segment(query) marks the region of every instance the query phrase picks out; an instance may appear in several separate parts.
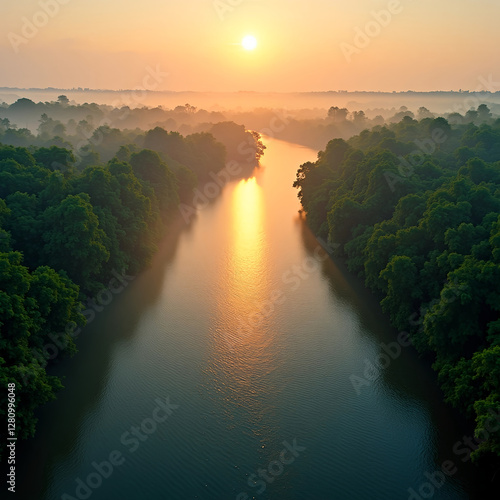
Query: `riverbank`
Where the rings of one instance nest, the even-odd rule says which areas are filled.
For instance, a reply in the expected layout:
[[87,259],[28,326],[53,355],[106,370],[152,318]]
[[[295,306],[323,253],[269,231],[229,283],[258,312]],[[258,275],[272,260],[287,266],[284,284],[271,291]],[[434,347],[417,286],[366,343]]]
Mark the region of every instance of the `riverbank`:
[[[349,377],[363,374],[366,360],[375,360],[382,343],[390,343],[393,331],[376,301],[348,280],[333,261],[324,258],[313,235],[297,216],[298,204],[292,185],[296,162],[314,160],[317,152],[279,141],[267,140],[268,149],[255,178],[230,181],[217,198],[177,233],[167,235],[151,264],[93,321],[67,374],[65,388],[40,419],[39,432],[26,452],[25,474],[17,478],[26,488],[19,499],[59,500],[64,494],[75,496],[78,478],[83,481],[116,450],[126,459],[98,488],[91,488],[93,500],[163,499],[166,490],[172,498],[237,498],[239,494],[258,495],[258,486],[248,479],[260,470],[268,471],[287,444],[299,447],[298,455],[271,483],[264,480],[265,494],[277,500],[324,498],[388,500],[408,497],[408,487],[417,488],[442,461],[465,431],[450,420],[449,410],[441,401],[427,371],[415,354],[405,349],[386,371],[357,394]],[[179,407],[145,439],[133,453],[121,441],[123,434],[153,418],[157,398],[166,398]],[[440,500],[474,499],[474,479],[465,465],[438,490]],[[238,325],[258,317],[262,320],[248,334],[237,336]],[[271,315],[265,308],[282,291]]]

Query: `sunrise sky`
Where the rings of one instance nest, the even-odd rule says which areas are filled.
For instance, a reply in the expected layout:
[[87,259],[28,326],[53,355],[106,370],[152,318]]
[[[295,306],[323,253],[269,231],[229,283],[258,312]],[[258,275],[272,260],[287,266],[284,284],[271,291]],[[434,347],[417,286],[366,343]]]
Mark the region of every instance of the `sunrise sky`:
[[[157,90],[231,91],[245,90],[268,91],[375,90],[475,90],[479,77],[500,77],[498,48],[500,40],[500,2],[496,0],[373,0],[342,1],[334,0],[65,0],[18,0],[0,3],[0,86],[7,87],[107,88],[112,89],[139,88],[149,68],[160,68],[165,74],[158,83]],[[255,51],[244,50],[240,41],[247,35],[254,35],[259,43]],[[390,8],[396,13],[375,22],[373,13]],[[38,33],[29,32],[24,19],[39,23]],[[369,32],[369,38],[355,40],[356,27]],[[51,17],[44,14],[41,6],[44,2],[52,13]],[[347,43],[356,50],[346,58]]]

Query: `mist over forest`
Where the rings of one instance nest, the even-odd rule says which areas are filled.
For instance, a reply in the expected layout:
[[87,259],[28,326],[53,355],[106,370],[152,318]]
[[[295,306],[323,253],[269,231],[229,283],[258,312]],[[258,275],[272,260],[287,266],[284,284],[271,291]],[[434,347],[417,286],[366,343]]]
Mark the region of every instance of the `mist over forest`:
[[[332,92],[289,94],[236,93],[232,94],[172,93],[133,91],[116,92],[106,91],[65,91],[63,95],[53,90],[20,90],[15,93],[0,93],[0,138],[3,143],[15,146],[54,146],[72,149],[79,158],[82,167],[93,161],[109,161],[120,147],[129,144],[142,145],[145,131],[158,127],[185,135],[211,131],[215,123],[232,122],[265,135],[292,142],[320,150],[333,138],[348,139],[365,129],[397,123],[406,117],[419,121],[428,118],[445,117],[451,125],[476,125],[492,123],[500,116],[500,92],[482,92],[378,93]],[[90,97],[95,100],[89,102],[82,99]],[[32,100],[38,98],[51,99],[42,101]],[[172,102],[168,107],[164,102]]]

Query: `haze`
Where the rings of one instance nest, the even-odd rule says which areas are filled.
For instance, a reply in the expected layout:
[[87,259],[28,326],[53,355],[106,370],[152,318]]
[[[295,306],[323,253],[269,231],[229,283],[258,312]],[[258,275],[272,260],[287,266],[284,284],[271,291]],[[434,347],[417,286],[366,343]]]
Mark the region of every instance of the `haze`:
[[[19,0],[15,2],[3,2],[1,7],[0,56],[2,63],[1,86],[112,89],[132,89],[141,87],[148,68],[161,68],[162,76],[153,90],[230,91],[249,90],[267,92],[323,91],[328,90],[419,91],[477,89],[478,77],[491,75],[492,61],[498,61],[498,25],[500,3],[492,0],[419,0],[360,0],[356,2],[343,2],[332,0],[272,0],[191,0],[187,2],[159,0],[130,1],[66,0]],[[259,45],[255,51],[244,51],[239,42],[248,34],[256,37]],[[51,16],[37,16],[42,10],[43,3]],[[382,11],[393,11],[388,16],[374,16]],[[25,26],[33,22],[40,26],[33,29]],[[368,33],[367,39],[357,29]]]

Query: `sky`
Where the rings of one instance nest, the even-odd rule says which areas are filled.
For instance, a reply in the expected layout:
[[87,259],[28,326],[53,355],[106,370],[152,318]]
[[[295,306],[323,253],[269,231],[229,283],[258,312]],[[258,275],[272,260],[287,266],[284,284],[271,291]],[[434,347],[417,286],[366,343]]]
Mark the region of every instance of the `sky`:
[[[176,91],[249,91],[278,92],[344,90],[386,91],[477,90],[481,78],[500,82],[499,28],[500,1],[494,0],[122,0],[0,0],[0,87],[46,88],[138,89]],[[240,45],[245,35],[254,35],[258,42],[257,49],[249,52]]]

